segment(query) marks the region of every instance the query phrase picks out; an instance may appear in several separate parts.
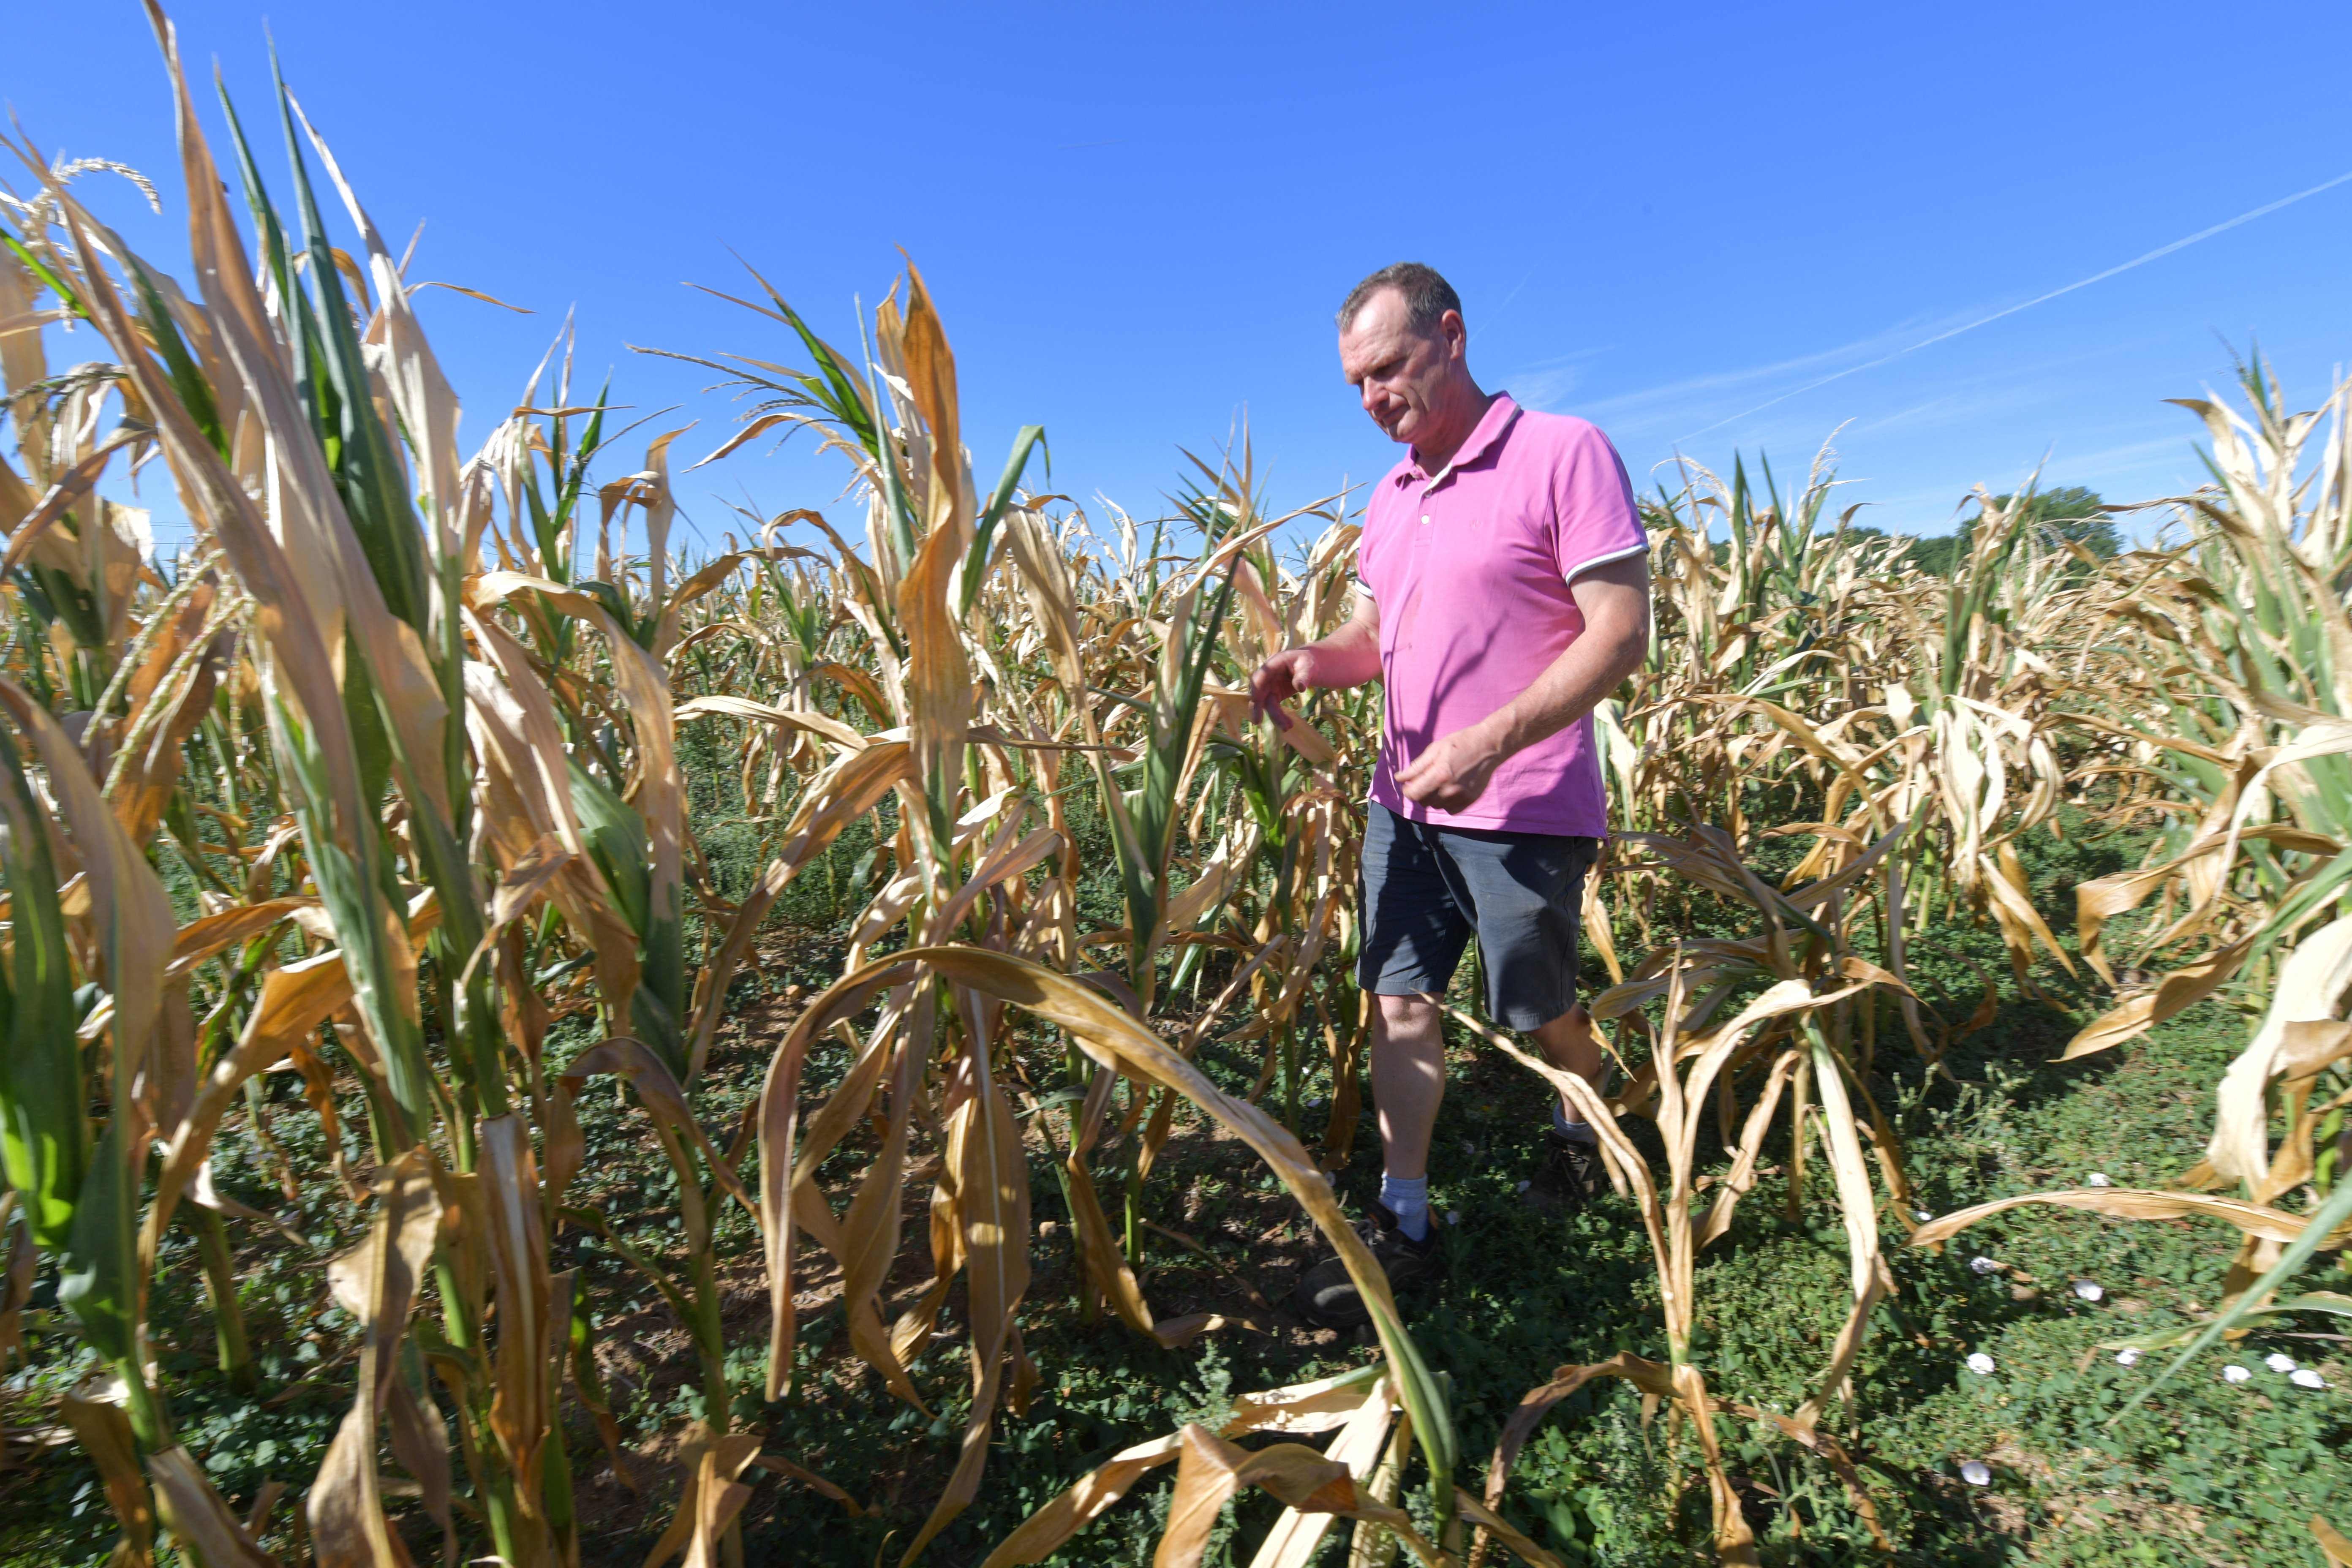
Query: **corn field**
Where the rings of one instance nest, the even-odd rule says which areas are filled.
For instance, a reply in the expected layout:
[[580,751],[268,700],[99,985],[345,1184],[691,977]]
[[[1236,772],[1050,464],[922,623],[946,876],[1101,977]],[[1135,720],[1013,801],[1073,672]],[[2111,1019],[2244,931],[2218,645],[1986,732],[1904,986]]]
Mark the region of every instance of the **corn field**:
[[[2187,1327],[2142,1337],[2176,1368],[2219,1337],[2352,1309],[2352,1297],[2294,1287],[2315,1256],[2352,1240],[2352,384],[2303,414],[2258,363],[2231,402],[2196,401],[2212,480],[2152,505],[2153,544],[2103,560],[1985,497],[1965,554],[1948,579],[1835,513],[1827,459],[1788,493],[1685,467],[1647,502],[1657,627],[1643,669],[1597,716],[1617,834],[1585,908],[1591,1005],[1622,1069],[1607,1097],[1457,1008],[1458,1034],[1574,1095],[1601,1138],[1625,1218],[1653,1254],[1660,1305],[1644,1352],[1530,1373],[1501,1420],[1471,1421],[1350,1226],[1331,1178],[1348,1164],[1365,1111],[1353,896],[1378,698],[1320,693],[1302,724],[1252,722],[1249,671],[1346,620],[1357,533],[1345,495],[1282,515],[1265,509],[1246,449],[1196,464],[1170,516],[1092,515],[1044,489],[1040,430],[992,473],[971,456],[956,366],[920,272],[832,342],[755,272],[736,352],[679,352],[739,395],[742,421],[708,461],[793,433],[842,467],[840,499],[740,521],[726,550],[694,560],[674,546],[676,438],[633,426],[559,343],[468,451],[404,268],[282,85],[270,109],[283,167],[257,121],[208,140],[167,21],[151,4],[173,94],[191,274],[184,281],[133,252],[84,205],[105,165],[56,163],[21,130],[0,196],[0,1346],[24,1357],[28,1315],[76,1346],[71,1382],[9,1416],[70,1442],[119,1527],[118,1564],[596,1561],[577,1502],[591,1478],[654,1444],[668,1468],[643,1494],[649,1564],[748,1560],[742,1517],[761,1487],[802,1532],[856,1512],[862,1479],[775,1449],[757,1412],[797,1388],[795,1348],[813,1311],[835,1312],[861,1374],[840,1385],[929,1423],[953,1415],[950,1458],[886,1551],[902,1565],[963,1514],[1024,1421],[1055,1349],[1024,1338],[1041,1319],[1034,1258],[1091,1332],[1188,1348],[1246,1331],[1153,1304],[1147,1250],[1172,1215],[1156,1171],[1172,1139],[1202,1130],[1282,1187],[1374,1310],[1354,1371],[1231,1397],[1213,1424],[1192,1422],[1061,1480],[982,1554],[990,1566],[1045,1562],[1174,1466],[1155,1562],[1200,1562],[1230,1500],[1271,1494],[1273,1523],[1219,1551],[1351,1563],[1559,1562],[1515,1512],[1514,1468],[1601,1379],[1637,1389],[1676,1474],[1706,1503],[1706,1552],[1730,1564],[1761,1559],[1726,1435],[1749,1429],[1827,1469],[1887,1554],[1851,1378],[1900,1262],[2022,1204],[2141,1221],[2216,1221],[2198,1235],[2231,1247],[2227,1292]],[[2111,1052],[2209,999],[2245,1016],[2243,1047],[2194,1113],[2210,1131],[2205,1161],[2160,1187],[2084,1186],[1924,1209],[1884,1085],[1949,1078],[1947,1056],[2005,996],[2070,1010],[2069,1059]],[[226,1131],[273,1151],[287,1212],[324,1205],[342,1236],[312,1263],[342,1327],[324,1364],[345,1411],[314,1471],[226,1497],[183,1420],[196,1392],[268,1401],[239,1261],[258,1245],[310,1247],[282,1214],[224,1193],[211,1163]],[[1708,1363],[1704,1256],[1750,1224],[1741,1203],[1767,1165],[1792,1211],[1836,1228],[1844,1288],[1801,1404],[1782,1410]],[[721,1104],[714,1066],[730,1026],[762,994],[772,915],[857,844],[845,937],[760,1049],[756,1094]],[[571,1262],[583,1237],[658,1295],[690,1363],[691,1418],[629,1430],[599,1368],[610,1294]],[[2031,835],[2135,834],[2144,856],[2082,886],[2063,934],[2037,905],[2020,848]],[[1916,984],[1916,952],[1953,922],[1998,933],[1974,1017]],[[691,755],[724,757],[753,870],[730,882],[695,809]],[[611,1113],[665,1178],[617,1194],[594,1172],[583,1118]],[[125,488],[167,486],[193,534],[167,562]],[[729,1312],[732,1261],[757,1264],[757,1312]],[[915,1370],[934,1342],[951,1340],[960,1382]],[[314,1121],[329,1154],[301,1163],[282,1134]],[[629,1201],[673,1226],[674,1246],[646,1246]],[[214,1347],[171,1371],[157,1335]]]

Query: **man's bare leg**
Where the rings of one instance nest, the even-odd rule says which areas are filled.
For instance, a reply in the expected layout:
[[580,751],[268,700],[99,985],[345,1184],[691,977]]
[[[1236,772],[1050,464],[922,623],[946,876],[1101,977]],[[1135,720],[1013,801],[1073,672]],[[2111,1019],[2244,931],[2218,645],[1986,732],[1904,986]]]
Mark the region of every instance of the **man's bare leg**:
[[[1445,1260],[1428,1200],[1426,1169],[1444,1077],[1441,1012],[1433,998],[1417,995],[1377,995],[1371,1024],[1370,1075],[1383,1150],[1379,1223],[1366,1237],[1394,1289],[1442,1274]],[[1362,1323],[1370,1316],[1343,1258],[1330,1256],[1303,1272],[1293,1296],[1308,1320],[1337,1329]]]
[[[1541,1055],[1555,1067],[1580,1076],[1598,1091],[1602,1085],[1608,1057],[1592,1028],[1589,1013],[1579,1004],[1561,1016],[1532,1032]],[[1580,1109],[1570,1101],[1563,1090],[1559,1098],[1563,1116],[1571,1123],[1585,1121]]]
[[[1543,1142],[1546,1153],[1531,1181],[1538,1204],[1580,1205],[1597,1195],[1606,1180],[1598,1152],[1598,1135],[1579,1106],[1562,1091]],[[1582,1006],[1572,1006],[1568,1012],[1531,1033],[1539,1050],[1557,1070],[1578,1077],[1598,1092],[1602,1085],[1609,1058]]]
[[1372,1021],[1370,1073],[1387,1174],[1411,1180],[1425,1179],[1428,1153],[1444,1090],[1444,1070],[1441,1014],[1435,1002],[1419,995],[1379,995]]
[[1416,995],[1380,995],[1373,1018],[1371,1079],[1383,1145],[1383,1173],[1379,1203],[1394,1216],[1398,1228],[1410,1243],[1422,1246],[1432,1235],[1426,1173],[1428,1154],[1444,1089],[1444,1071],[1442,1016],[1433,999]]
[[[1380,995],[1372,1022],[1371,1079],[1382,1140],[1385,1173],[1405,1179],[1425,1179],[1428,1152],[1445,1084],[1441,1013],[1435,1003],[1423,997]],[[1541,1054],[1556,1067],[1577,1074],[1599,1090],[1609,1060],[1581,1005],[1577,1006],[1531,1033]],[[1572,1122],[1584,1121],[1581,1111],[1562,1094],[1559,1101],[1565,1118]]]

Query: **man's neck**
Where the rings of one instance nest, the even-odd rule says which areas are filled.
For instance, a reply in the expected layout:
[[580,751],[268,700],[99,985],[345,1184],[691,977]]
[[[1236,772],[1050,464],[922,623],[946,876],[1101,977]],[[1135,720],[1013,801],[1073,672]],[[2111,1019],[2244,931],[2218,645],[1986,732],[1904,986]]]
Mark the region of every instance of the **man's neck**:
[[1464,394],[1452,401],[1451,416],[1444,420],[1438,433],[1427,439],[1414,441],[1410,450],[1424,473],[1435,474],[1449,465],[1484,417],[1496,395],[1488,394],[1465,378]]

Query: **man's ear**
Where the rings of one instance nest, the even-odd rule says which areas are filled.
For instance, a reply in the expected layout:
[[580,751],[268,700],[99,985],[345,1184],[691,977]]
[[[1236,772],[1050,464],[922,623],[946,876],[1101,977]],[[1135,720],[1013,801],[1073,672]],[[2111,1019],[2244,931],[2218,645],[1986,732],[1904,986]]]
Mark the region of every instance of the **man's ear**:
[[1440,332],[1447,343],[1449,357],[1459,359],[1466,356],[1466,327],[1458,310],[1449,310],[1443,314],[1438,324]]

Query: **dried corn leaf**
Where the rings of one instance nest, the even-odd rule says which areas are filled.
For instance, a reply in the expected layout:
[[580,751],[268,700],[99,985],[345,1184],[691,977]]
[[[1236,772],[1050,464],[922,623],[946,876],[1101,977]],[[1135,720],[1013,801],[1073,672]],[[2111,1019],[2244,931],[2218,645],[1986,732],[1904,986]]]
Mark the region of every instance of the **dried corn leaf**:
[[[2216,1219],[2232,1226],[2247,1237],[2273,1243],[2292,1242],[2304,1232],[2305,1216],[2243,1200],[2211,1194],[2108,1187],[2054,1191],[1995,1200],[1935,1218],[1912,1234],[1909,1245],[1918,1247],[1944,1241],[1983,1218],[2029,1204],[2045,1204],[2137,1220],[2168,1220],[2200,1217]],[[2352,1240],[2352,1226],[2347,1226],[2344,1236],[2335,1241]]]

